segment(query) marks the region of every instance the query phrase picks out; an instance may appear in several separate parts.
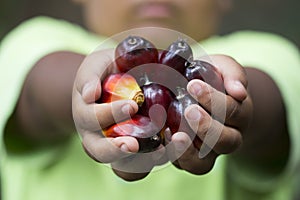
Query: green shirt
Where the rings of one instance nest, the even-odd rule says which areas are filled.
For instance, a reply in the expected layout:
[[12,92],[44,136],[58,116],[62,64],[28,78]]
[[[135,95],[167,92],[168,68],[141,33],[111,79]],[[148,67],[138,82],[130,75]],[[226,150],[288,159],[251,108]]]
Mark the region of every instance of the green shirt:
[[[298,49],[284,38],[272,34],[247,31],[241,31],[223,37],[215,36],[201,43],[207,53],[220,53],[230,55],[243,65],[256,67],[268,73],[277,83],[282,93],[287,110],[289,130],[291,139],[291,150],[289,160],[285,169],[282,173],[275,176],[267,173],[262,174],[248,167],[232,162],[228,156],[219,156],[212,171],[205,175],[200,176],[192,175],[169,164],[160,167],[144,179],[136,182],[126,182],[117,177],[108,166],[94,162],[83,151],[77,133],[67,144],[22,155],[12,154],[6,151],[5,142],[0,139],[1,149],[1,174],[4,200],[91,200],[108,199],[113,200],[128,199],[132,200],[149,199],[162,200],[202,199],[206,200],[241,199],[261,199],[282,200],[289,199],[291,194],[292,182],[300,157],[300,128],[297,122],[300,118],[300,108],[297,104],[300,100],[300,80],[297,76],[300,72],[300,59]],[[26,75],[32,66],[42,57],[52,52],[64,50],[87,54],[95,50],[104,38],[93,35],[80,27],[70,23],[45,17],[37,17],[22,24],[11,32],[2,42],[0,48],[0,138],[4,136],[5,126],[15,107]]]

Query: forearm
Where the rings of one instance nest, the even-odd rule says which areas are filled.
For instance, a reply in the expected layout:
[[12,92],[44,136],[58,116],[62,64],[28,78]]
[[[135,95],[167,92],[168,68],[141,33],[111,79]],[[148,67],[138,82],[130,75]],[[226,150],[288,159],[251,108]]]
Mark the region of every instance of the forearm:
[[69,136],[75,129],[72,117],[71,103],[72,97],[72,90],[73,84],[77,70],[85,56],[67,52],[58,52],[46,56],[36,63],[26,78],[18,103],[15,114],[15,121],[19,126],[20,134],[29,140],[39,143],[51,143],[63,140]]
[[235,154],[235,158],[239,159],[248,164],[257,166],[262,169],[274,170],[274,172],[281,170],[287,160],[289,152],[289,139],[286,120],[285,106],[280,91],[272,79],[266,74],[258,70],[251,68],[246,68],[248,82],[249,92],[253,102],[253,118],[248,128],[243,133],[244,142],[242,148]]

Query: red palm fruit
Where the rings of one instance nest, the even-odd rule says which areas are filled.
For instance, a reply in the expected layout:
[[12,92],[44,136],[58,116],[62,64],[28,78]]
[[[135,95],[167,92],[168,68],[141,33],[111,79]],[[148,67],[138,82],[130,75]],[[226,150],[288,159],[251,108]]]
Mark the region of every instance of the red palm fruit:
[[153,123],[149,117],[138,115],[136,115],[132,117],[132,118],[122,122],[115,124],[104,130],[103,131],[104,136],[107,137],[112,137],[131,136],[136,138],[139,144],[139,152],[147,152],[154,151],[161,143],[162,145],[162,134],[164,130],[164,129],[160,128],[154,123]]
[[189,106],[193,104],[198,104],[184,89],[180,89],[178,90],[178,94],[176,97],[170,104],[167,115],[167,120],[166,125],[170,130],[172,134],[176,133],[177,132],[184,132],[188,134],[193,141],[195,147],[199,149],[202,143],[200,139],[198,138],[196,134],[189,125],[185,118],[184,113],[185,109]]
[[158,58],[160,61],[160,57],[161,58],[163,53],[164,53],[165,50],[159,49],[158,50]]
[[164,110],[159,111],[159,109],[157,113],[153,113],[155,114],[155,116],[151,116],[151,118],[158,118],[164,114],[159,112],[164,112],[166,113],[171,102],[173,98],[176,98],[173,94],[169,89],[162,85],[155,83],[150,83],[146,85],[143,85],[141,88],[143,92],[144,96],[144,102],[139,110],[139,113],[145,116],[149,116],[149,111],[153,105],[161,105]]
[[191,48],[189,44],[184,40],[182,39],[178,39],[178,40],[172,43],[166,50],[162,52],[159,59],[159,63],[166,65],[175,69],[182,74],[184,73],[188,60],[192,57],[193,57],[193,53]]
[[186,131],[190,133],[191,129],[184,117],[184,112],[187,107],[193,104],[197,104],[197,103],[188,93],[183,90],[185,89],[180,89],[181,91],[176,97],[176,99],[173,99],[169,106],[168,112],[167,115],[167,127],[169,127],[172,133],[175,133],[179,131]]
[[121,42],[118,45],[115,50],[115,56],[116,60],[115,61],[118,68],[120,72],[126,72],[135,67],[143,64],[152,63],[157,63],[158,61],[158,51],[154,45],[150,42],[144,38],[137,36],[129,36]]
[[223,83],[223,79],[221,75],[215,67],[209,63],[201,60],[195,60],[190,63],[190,64],[185,70],[184,76],[189,80],[187,81],[189,81],[193,79],[199,79],[207,83],[216,89],[222,92],[225,92],[224,84]]
[[127,99],[130,100],[134,100],[140,107],[144,101],[144,96],[141,89],[136,81],[134,77],[128,74],[121,73],[117,73],[115,74],[111,74],[106,77],[102,84],[102,93],[101,100],[99,100],[103,103],[106,103],[119,100],[123,100]]

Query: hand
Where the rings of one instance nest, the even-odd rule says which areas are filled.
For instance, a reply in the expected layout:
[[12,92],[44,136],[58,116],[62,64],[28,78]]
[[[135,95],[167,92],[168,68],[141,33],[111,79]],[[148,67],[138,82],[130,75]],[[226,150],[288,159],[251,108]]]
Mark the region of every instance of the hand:
[[[185,116],[190,126],[196,134],[196,137],[200,138],[203,142],[199,151],[193,144],[191,138],[185,132],[178,132],[171,136],[171,143],[172,147],[168,154],[173,158],[178,158],[172,163],[177,167],[195,174],[203,174],[208,172],[213,168],[216,158],[221,154],[227,154],[236,150],[242,144],[242,133],[248,125],[251,119],[253,110],[252,101],[247,91],[247,84],[246,75],[243,67],[230,57],[219,55],[215,55],[210,57],[215,65],[221,73],[223,77],[226,94],[218,91],[207,84],[200,80],[194,80],[190,81],[187,87],[190,94],[198,101],[200,105],[190,105],[185,111]],[[214,113],[212,117],[209,113]]]
[[123,121],[133,115],[138,111],[138,106],[133,100],[123,100],[110,103],[103,103],[99,104],[95,102],[101,97],[101,80],[107,75],[118,71],[114,62],[114,50],[106,50],[104,51],[98,51],[91,54],[86,57],[79,69],[74,83],[72,107],[73,109],[73,117],[75,121],[76,127],[82,138],[82,143],[83,147],[89,156],[95,160],[102,163],[110,163],[117,175],[118,175],[127,180],[134,180],[142,178],[148,174],[164,153],[164,147],[151,154],[143,154],[137,153],[139,148],[137,140],[133,137],[127,137],[107,138],[102,135],[102,130],[119,121]]

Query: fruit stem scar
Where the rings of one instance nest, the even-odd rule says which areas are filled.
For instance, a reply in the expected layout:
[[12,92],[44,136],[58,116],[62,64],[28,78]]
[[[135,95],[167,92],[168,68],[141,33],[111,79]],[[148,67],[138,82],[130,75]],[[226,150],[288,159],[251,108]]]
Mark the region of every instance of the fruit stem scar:
[[143,81],[143,85],[148,85],[152,83],[149,79],[148,75],[145,73],[144,73],[143,77],[140,78],[140,81]]
[[138,91],[132,99],[139,105],[137,106],[142,106],[142,105],[144,101],[144,93],[143,95],[142,91]]
[[189,63],[191,64],[187,67],[193,68],[191,67],[195,67],[196,63],[197,62],[193,61]]
[[159,139],[160,138],[156,135],[155,134],[152,138],[153,140],[158,141]]
[[176,87],[176,89],[177,93],[176,98],[179,99],[183,98],[185,95],[185,88],[180,87]]
[[132,37],[129,37],[128,41],[127,39],[128,43],[128,44],[133,45],[135,45],[137,43],[137,39],[131,36]]
[[178,47],[182,49],[186,49],[184,48],[186,47],[184,42],[181,40],[182,41],[178,42]]

